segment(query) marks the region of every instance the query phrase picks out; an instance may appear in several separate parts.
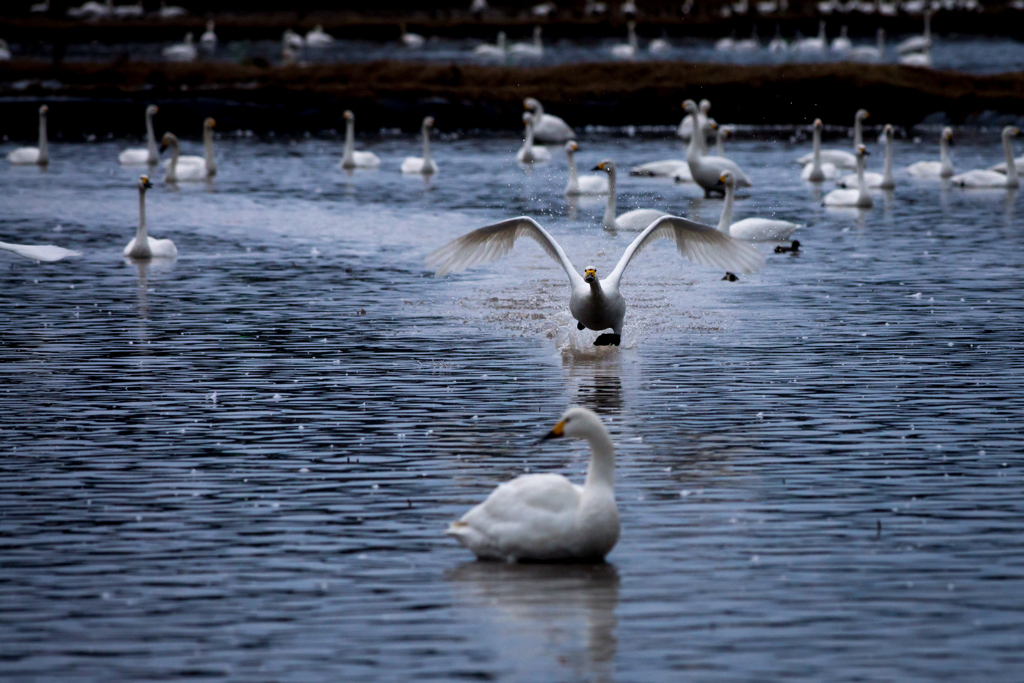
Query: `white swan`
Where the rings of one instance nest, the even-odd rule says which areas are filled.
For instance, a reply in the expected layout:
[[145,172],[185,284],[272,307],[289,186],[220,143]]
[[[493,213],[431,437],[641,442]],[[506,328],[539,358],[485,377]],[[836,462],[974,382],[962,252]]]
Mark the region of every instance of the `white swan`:
[[761,46],[757,32],[756,24],[754,24],[750,38],[735,41],[733,47],[733,51],[738,52],[753,52],[759,50]]
[[549,473],[523,475],[500,485],[482,502],[449,526],[446,532],[479,558],[509,562],[532,561],[601,560],[615,545],[621,531],[614,490],[615,451],[610,437],[598,416],[586,408],[574,407],[567,410],[544,439],[564,437],[587,440],[592,451],[584,486],[575,485],[562,475]]
[[524,99],[524,109],[532,113],[534,121],[534,137],[537,142],[564,142],[573,138],[575,134],[573,129],[560,117],[545,113],[542,105],[536,98],[528,97]]
[[141,0],[133,4],[116,5],[113,9],[113,13],[115,17],[122,18],[138,18],[143,17],[145,13]]
[[605,212],[602,223],[604,228],[615,230],[639,231],[644,229],[660,217],[670,215],[666,212],[654,209],[634,209],[616,217],[617,204],[616,189],[617,172],[614,161],[607,159],[595,166],[593,170],[604,171],[608,176],[608,195]]
[[[842,150],[826,149],[828,150],[820,150],[820,157],[823,163],[831,163],[837,168],[844,168],[855,169],[857,164],[856,155]],[[855,113],[854,128],[854,150],[863,145],[862,124],[863,120],[871,115],[864,109],[860,109]],[[798,158],[796,162],[805,165],[811,163],[813,155],[813,151]]]
[[[949,155],[948,144],[952,139],[953,135],[952,127],[944,127],[940,135],[940,161],[918,161],[906,168],[907,173],[918,178],[947,178],[953,176],[955,172]],[[1005,161],[1002,168],[1005,173]],[[990,170],[1000,170],[994,167]]]
[[803,226],[795,223],[776,219],[754,218],[746,218],[736,222],[732,222],[735,190],[735,180],[731,172],[727,171],[721,175],[721,181],[725,188],[725,198],[722,214],[717,227],[720,231],[736,239],[752,242],[779,242],[787,240],[794,231]]
[[736,40],[734,30],[731,35],[717,40],[714,45],[715,51],[725,52],[732,51],[735,46]]
[[25,245],[0,242],[0,250],[8,251],[32,260],[47,262],[55,262],[71,256],[81,256],[81,252],[75,251],[52,245]]
[[26,147],[18,148],[8,153],[7,157],[10,164],[15,165],[34,165],[45,166],[49,164],[47,129],[47,121],[48,105],[41,105],[38,110],[39,124],[39,130],[38,147]]
[[512,44],[508,53],[514,56],[524,57],[539,58],[543,56],[542,30],[540,26],[535,26],[533,33],[533,37],[532,42],[520,42]]
[[820,145],[821,141],[821,133],[823,125],[821,119],[817,118],[814,122],[813,127],[813,150],[811,154],[811,162],[805,165],[801,173],[801,179],[806,181],[817,182],[834,179],[838,172],[837,166],[830,162],[821,162],[822,152]]
[[[893,153],[892,145],[894,132],[893,128],[890,124],[886,124],[883,133],[885,140],[885,155],[883,173],[863,172],[863,180],[868,188],[889,190],[895,187],[892,171]],[[848,174],[837,181],[838,186],[844,188],[855,188],[859,186],[858,174]]]
[[950,179],[952,184],[967,188],[1017,188],[1019,184],[1017,168],[1013,156],[1013,149],[1011,139],[1019,134],[1019,130],[1012,126],[1005,126],[1002,131],[1001,137],[1005,155],[1005,160],[1008,172],[1004,174],[996,171],[976,169],[954,176]]
[[217,169],[213,148],[213,129],[215,125],[215,119],[207,117],[204,121],[203,137],[204,141],[204,156],[181,156],[177,137],[172,132],[165,133],[162,139],[161,152],[168,147],[172,147],[172,156],[167,165],[167,171],[165,177],[165,182],[172,183],[198,181],[206,180],[216,175]]
[[571,140],[565,144],[565,150],[567,155],[569,178],[565,192],[567,196],[586,195],[600,195],[609,193],[609,181],[607,177],[598,175],[587,175],[579,176],[577,166],[574,155],[578,148],[576,141]]
[[717,127],[715,150],[713,156],[724,157],[724,148],[723,144],[724,140],[732,136],[733,132],[733,128],[730,126],[723,126],[725,125]]
[[[714,193],[724,193],[724,187],[720,179],[722,172],[731,171],[738,187],[750,187],[751,183],[748,177],[736,163],[724,157],[707,157],[702,154],[702,135],[691,136],[687,152],[687,160],[694,182],[702,187],[707,195]],[[696,103],[687,99],[684,103],[684,109],[698,120],[697,128],[701,129],[703,125]]]
[[533,163],[550,161],[551,157],[551,153],[546,147],[542,146],[534,145],[534,122],[533,115],[525,111],[522,117],[525,127],[524,143],[517,153],[516,157],[519,162],[524,163]]
[[185,8],[179,6],[167,6],[165,0],[161,0],[158,15],[161,19],[175,18],[185,16],[189,13]]
[[135,259],[166,258],[175,258],[178,252],[176,247],[170,239],[155,239],[148,236],[145,209],[145,191],[153,186],[146,175],[142,175],[138,181],[139,199],[139,223],[135,237],[128,243],[123,252],[124,256]]
[[846,53],[850,51],[852,47],[852,42],[848,36],[848,27],[842,24],[839,36],[833,39],[830,47],[833,52]]
[[662,37],[653,39],[648,43],[648,52],[652,54],[662,54],[672,50],[672,46],[668,39],[663,35]]
[[[688,140],[693,135],[695,117],[690,114],[685,114],[678,127],[676,133],[678,137]],[[710,100],[702,99],[699,104],[699,110],[701,117],[705,123],[704,135],[709,135],[712,130],[712,126],[716,125],[716,121],[712,118],[708,116],[711,106]],[[685,109],[685,101],[683,105]]]
[[795,51],[805,53],[826,51],[827,41],[824,21],[819,21],[819,31],[817,37],[803,38],[794,42],[792,47]]
[[208,20],[206,23],[206,28],[200,39],[200,44],[204,49],[211,50],[215,48],[218,42],[217,36],[215,32],[215,24],[213,20]]
[[885,32],[883,28],[879,28],[876,32],[876,46],[858,46],[849,50],[847,57],[853,60],[862,61],[881,61],[885,53]]
[[915,52],[929,51],[932,45],[931,30],[930,26],[931,10],[925,10],[924,15],[924,29],[922,35],[910,37],[900,42],[897,46],[898,53],[902,55]]
[[858,189],[835,189],[824,196],[823,206],[842,207],[870,208],[874,205],[864,180],[864,170],[865,158],[868,153],[865,146],[861,145],[856,155],[857,163]]
[[289,28],[284,31],[282,35],[282,42],[290,48],[297,51],[303,49],[305,46],[305,41],[303,37],[293,29]]
[[320,48],[332,44],[334,40],[333,36],[325,32],[322,24],[317,24],[314,28],[307,33],[305,37],[305,42],[307,46],[314,48]]
[[121,152],[118,158],[120,165],[155,165],[159,163],[159,158],[153,125],[153,116],[159,112],[157,105],[149,104],[145,111],[145,124],[147,135],[147,148],[130,148]]
[[421,127],[421,131],[423,142],[423,157],[408,157],[404,159],[401,165],[401,172],[405,174],[416,174],[429,175],[437,172],[438,168],[437,163],[430,157],[430,131],[435,122],[433,117],[428,116],[423,119]]
[[7,61],[11,60],[12,55],[9,47],[6,41],[0,38],[0,61]]
[[186,35],[183,43],[176,44],[163,48],[162,55],[170,61],[179,62],[189,62],[194,61],[197,57],[197,49],[193,42],[193,34],[189,31]]
[[933,64],[930,51],[917,52],[899,56],[899,64],[905,66],[924,68],[932,68]]
[[547,254],[562,266],[568,276],[572,290],[569,307],[578,329],[613,330],[613,334],[602,334],[595,341],[595,345],[619,345],[626,309],[626,302],[619,290],[622,275],[634,256],[659,238],[673,238],[681,256],[699,264],[735,272],[753,273],[764,264],[764,257],[750,246],[731,238],[712,227],[699,224],[680,217],[663,216],[650,224],[626,249],[614,270],[604,280],[598,280],[596,268],[587,267],[582,278],[554,238],[532,218],[522,216],[477,229],[445,245],[428,255],[426,261],[438,277],[499,258],[510,252],[517,239],[526,236],[538,242]]
[[786,52],[789,48],[789,44],[783,36],[782,38],[780,25],[776,23],[775,34],[769,43],[767,48],[769,52],[774,53]]
[[496,44],[492,44],[486,43],[478,45],[473,49],[473,54],[479,57],[504,59],[507,53],[506,43],[507,39],[504,31],[500,31],[497,35]]
[[400,24],[401,40],[404,46],[411,49],[417,49],[422,47],[425,43],[425,38],[420,34],[407,32],[405,23],[404,22]]
[[636,55],[638,51],[638,42],[635,30],[635,22],[631,20],[627,24],[627,43],[613,45],[610,51],[612,56],[618,59],[633,59]]
[[671,159],[665,160],[650,162],[635,166],[630,169],[630,175],[634,176],[649,177],[672,177],[678,171],[685,169],[685,174],[688,179],[686,182],[692,182],[692,176],[689,171],[689,166],[685,159]]
[[343,115],[346,125],[345,142],[343,158],[339,165],[344,169],[363,168],[376,168],[380,166],[381,162],[378,156],[371,152],[355,151],[354,146],[354,115],[350,110],[346,110]]

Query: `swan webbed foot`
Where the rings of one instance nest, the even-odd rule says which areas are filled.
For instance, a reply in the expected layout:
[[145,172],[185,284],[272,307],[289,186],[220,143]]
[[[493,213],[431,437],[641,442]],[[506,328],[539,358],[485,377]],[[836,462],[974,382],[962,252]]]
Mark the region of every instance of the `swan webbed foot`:
[[582,322],[577,322],[577,329],[581,331],[585,329],[585,327]]
[[605,333],[598,336],[594,343],[595,346],[607,346],[609,345],[620,346],[620,334]]
[[724,281],[735,282],[739,280],[738,276],[731,272],[726,272],[722,280]]

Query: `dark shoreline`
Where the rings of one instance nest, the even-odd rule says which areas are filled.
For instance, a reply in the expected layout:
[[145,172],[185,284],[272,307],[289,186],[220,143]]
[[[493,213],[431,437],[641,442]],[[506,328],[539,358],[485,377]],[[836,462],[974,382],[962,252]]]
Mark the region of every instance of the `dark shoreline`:
[[341,112],[353,108],[368,131],[390,126],[415,131],[423,115],[435,115],[440,130],[521,129],[522,98],[532,96],[542,100],[547,110],[576,125],[667,125],[679,123],[683,98],[710,98],[718,120],[751,125],[808,124],[817,116],[829,124],[848,125],[854,111],[861,106],[872,111],[872,121],[908,127],[923,122],[998,122],[987,111],[1016,117],[1024,114],[1024,72],[988,77],[887,65],[833,64],[754,66],[668,63],[595,63],[537,68],[438,65],[392,61],[352,64],[269,67],[226,64],[66,63],[60,66],[26,60],[7,62],[0,74],[0,133],[16,140],[35,137],[35,108],[42,102],[50,103],[50,134],[70,139],[88,134],[138,134],[143,104],[154,102],[161,106],[160,127],[181,130],[197,129],[204,115],[216,116],[219,129],[290,133],[343,128]]

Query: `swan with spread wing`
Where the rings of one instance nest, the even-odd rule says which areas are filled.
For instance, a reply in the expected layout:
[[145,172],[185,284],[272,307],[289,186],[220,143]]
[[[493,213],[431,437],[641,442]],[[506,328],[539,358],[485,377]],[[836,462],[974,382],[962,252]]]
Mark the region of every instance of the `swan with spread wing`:
[[435,276],[439,277],[497,259],[509,253],[517,239],[526,236],[536,241],[548,255],[563,267],[572,286],[569,308],[579,330],[587,328],[596,331],[612,329],[612,333],[601,334],[594,342],[596,346],[619,345],[626,311],[626,302],[619,290],[622,275],[634,256],[659,238],[674,238],[679,254],[694,262],[721,270],[746,273],[757,272],[764,262],[764,258],[759,252],[713,227],[704,225],[679,217],[666,215],[655,220],[628,246],[615,268],[606,278],[598,280],[596,267],[586,267],[583,277],[577,272],[562,248],[546,230],[531,217],[521,216],[477,229],[441,247],[426,257],[427,265],[435,269]]

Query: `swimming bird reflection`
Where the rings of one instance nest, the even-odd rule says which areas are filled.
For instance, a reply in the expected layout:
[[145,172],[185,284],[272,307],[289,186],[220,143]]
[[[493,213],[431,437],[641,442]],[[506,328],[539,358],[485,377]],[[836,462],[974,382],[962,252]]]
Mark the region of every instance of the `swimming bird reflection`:
[[623,408],[622,367],[621,354],[603,354],[599,357],[583,357],[577,354],[563,354],[563,364],[567,371],[567,384],[570,404],[578,404],[592,409],[602,415],[618,415]]

